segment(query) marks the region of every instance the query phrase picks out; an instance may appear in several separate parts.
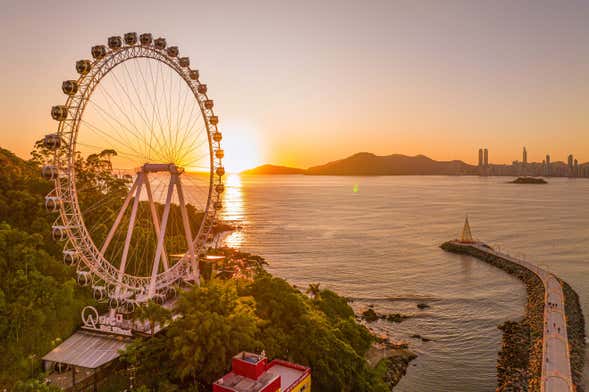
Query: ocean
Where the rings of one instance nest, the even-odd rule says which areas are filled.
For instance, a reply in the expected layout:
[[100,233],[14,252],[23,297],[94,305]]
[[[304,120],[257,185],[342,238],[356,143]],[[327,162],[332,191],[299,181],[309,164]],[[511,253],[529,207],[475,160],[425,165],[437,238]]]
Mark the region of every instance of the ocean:
[[[225,205],[221,216],[241,227],[226,238],[226,244],[266,257],[271,272],[304,289],[310,283],[317,283],[353,300],[352,305],[358,312],[372,305],[380,313],[398,313],[414,316],[401,323],[391,323],[381,320],[370,325],[372,329],[397,341],[405,341],[419,355],[395,390],[401,392],[464,391],[494,391],[496,384],[496,362],[501,343],[501,334],[497,327],[502,322],[522,317],[526,299],[524,286],[515,278],[487,264],[470,257],[446,253],[438,247],[442,242],[458,237],[467,214],[475,238],[549,269],[570,283],[579,294],[584,310],[589,309],[589,209],[587,205],[589,181],[581,179],[554,178],[546,185],[517,185],[508,183],[509,177],[440,176],[341,177],[292,175],[284,176],[249,176],[229,175],[226,180]],[[417,303],[427,303],[430,308],[418,310]],[[412,338],[415,333],[431,341]]]

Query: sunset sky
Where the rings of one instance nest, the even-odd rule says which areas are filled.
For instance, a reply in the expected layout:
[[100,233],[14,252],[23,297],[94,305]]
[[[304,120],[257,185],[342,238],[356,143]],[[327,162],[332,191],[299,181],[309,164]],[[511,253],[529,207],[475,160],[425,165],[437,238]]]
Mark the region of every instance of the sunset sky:
[[76,78],[75,60],[90,58],[90,46],[106,42],[107,37],[131,31],[152,33],[178,45],[182,54],[189,56],[207,84],[220,119],[229,170],[237,170],[267,162],[302,167],[316,165],[358,152],[424,154],[436,159],[461,159],[474,164],[479,147],[489,147],[491,163],[502,163],[521,158],[521,148],[526,145],[530,160],[539,161],[549,152],[554,160],[564,160],[572,152],[582,163],[589,160],[589,2],[583,1],[231,1],[125,1],[8,1],[3,3],[0,24],[3,46],[0,67],[0,145],[26,157],[35,140],[54,130],[56,123],[49,117],[50,106],[66,101],[60,89],[62,80]]

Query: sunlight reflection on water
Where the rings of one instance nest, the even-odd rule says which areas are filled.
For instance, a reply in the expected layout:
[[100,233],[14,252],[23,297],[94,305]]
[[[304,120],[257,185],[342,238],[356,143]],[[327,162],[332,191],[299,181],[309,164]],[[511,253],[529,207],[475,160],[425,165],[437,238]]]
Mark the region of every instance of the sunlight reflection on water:
[[[238,174],[231,174],[226,178],[225,185],[225,191],[223,195],[223,203],[224,207],[221,214],[221,218],[226,221],[231,223],[240,224],[240,225],[244,223],[244,207],[241,178]],[[244,238],[243,232],[240,230],[235,230],[228,235],[224,240],[226,245],[230,247],[238,248],[242,245]]]

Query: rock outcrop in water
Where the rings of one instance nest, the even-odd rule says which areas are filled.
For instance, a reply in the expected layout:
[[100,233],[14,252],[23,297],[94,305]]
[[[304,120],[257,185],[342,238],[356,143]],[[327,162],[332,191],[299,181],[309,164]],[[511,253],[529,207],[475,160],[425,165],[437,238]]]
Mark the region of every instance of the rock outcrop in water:
[[529,177],[518,177],[518,178],[512,181],[510,181],[510,183],[517,184],[545,184],[549,183],[545,180],[541,178]]

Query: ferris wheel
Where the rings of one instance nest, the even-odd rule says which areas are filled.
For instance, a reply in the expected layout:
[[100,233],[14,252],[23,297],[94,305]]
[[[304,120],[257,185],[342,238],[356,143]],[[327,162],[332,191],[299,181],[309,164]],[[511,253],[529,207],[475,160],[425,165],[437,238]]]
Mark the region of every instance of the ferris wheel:
[[217,128],[219,119],[213,112],[213,101],[207,95],[207,85],[200,81],[198,70],[192,69],[189,58],[180,56],[178,46],[168,46],[164,38],[153,39],[150,33],[109,37],[107,45],[96,45],[91,48],[92,58],[76,61],[77,79],[64,81],[61,88],[66,97],[65,104],[52,107],[50,116],[58,122],[57,131],[45,136],[42,145],[52,157],[42,169],[43,177],[54,181],[55,187],[45,199],[46,208],[59,214],[52,228],[53,239],[65,242],[63,257],[67,264],[76,266],[78,283],[92,286],[96,300],[108,301],[112,309],[131,311],[138,305],[150,300],[162,303],[175,294],[180,284],[199,284],[199,259],[204,253],[211,238],[217,210],[222,208],[223,177],[225,172],[222,162],[224,152],[220,145],[222,135]]

